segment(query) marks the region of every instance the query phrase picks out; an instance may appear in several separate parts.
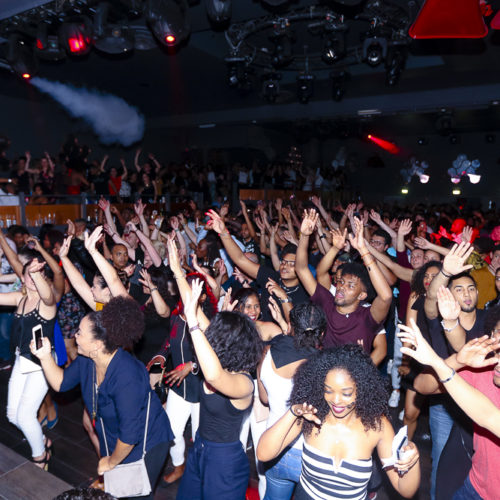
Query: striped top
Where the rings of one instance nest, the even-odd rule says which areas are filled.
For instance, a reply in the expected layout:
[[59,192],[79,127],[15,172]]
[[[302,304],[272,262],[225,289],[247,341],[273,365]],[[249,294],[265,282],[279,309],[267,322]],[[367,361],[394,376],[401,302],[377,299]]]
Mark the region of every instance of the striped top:
[[318,500],[342,499],[351,500],[364,500],[367,496],[367,485],[372,473],[372,459],[356,460],[341,460],[337,467],[334,459],[304,442],[302,458],[302,471],[299,483],[311,499]]

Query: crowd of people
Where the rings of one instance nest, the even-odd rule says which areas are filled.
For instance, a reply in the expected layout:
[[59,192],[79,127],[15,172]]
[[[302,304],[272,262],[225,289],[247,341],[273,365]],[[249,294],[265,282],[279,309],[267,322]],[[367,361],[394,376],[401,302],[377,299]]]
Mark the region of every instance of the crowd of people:
[[107,155],[97,159],[89,146],[80,143],[77,137],[70,135],[56,155],[46,152],[38,157],[32,157],[30,150],[10,158],[8,140],[0,141],[0,183],[3,187],[0,191],[0,205],[13,205],[15,197],[22,192],[30,205],[43,205],[59,201],[61,196],[74,197],[84,193],[91,199],[105,196],[120,202],[135,202],[139,196],[144,202],[159,202],[165,194],[182,197],[192,194],[210,204],[230,197],[233,184],[246,188],[261,189],[299,189],[304,191],[341,192],[347,182],[342,169],[313,167],[309,168],[297,162],[255,160],[249,165],[236,161],[218,159],[205,163],[188,157],[183,162],[161,161],[152,153],[136,149],[132,162],[128,164],[123,157],[112,159]]
[[[36,465],[48,470],[54,446],[43,430],[55,426],[60,412],[52,396],[80,385],[84,407],[82,422],[99,458],[96,474],[105,476],[119,465],[144,460],[151,491],[141,496],[152,499],[157,483],[178,484],[177,499],[244,499],[250,476],[247,442],[251,433],[261,500],[374,498],[378,486],[372,478],[383,470],[397,493],[411,499],[423,481],[430,481],[431,499],[497,499],[500,486],[495,467],[500,451],[500,229],[498,213],[439,206],[392,207],[381,205],[327,203],[315,194],[306,202],[290,200],[197,206],[193,200],[167,215],[154,213],[142,199],[122,212],[115,203],[125,182],[133,176],[124,169],[110,168],[108,188],[99,199],[100,223],[68,219],[65,232],[46,224],[36,236],[17,224],[1,233],[0,353],[4,368],[11,369],[7,406],[8,420],[23,432]],[[428,401],[432,452],[432,477],[421,477],[419,451],[413,439],[424,399]],[[54,162],[48,155],[37,164],[29,156],[17,162],[17,187],[28,190],[32,179],[54,179]],[[408,440],[394,457],[395,432],[390,409],[404,405],[401,417],[407,426]],[[161,166],[150,154],[148,167],[140,166],[140,151],[135,159],[144,184],[161,177]],[[186,427],[189,419],[193,445],[186,454]],[[170,474],[161,477],[168,456],[174,465]],[[76,169],[73,179],[88,180]]]

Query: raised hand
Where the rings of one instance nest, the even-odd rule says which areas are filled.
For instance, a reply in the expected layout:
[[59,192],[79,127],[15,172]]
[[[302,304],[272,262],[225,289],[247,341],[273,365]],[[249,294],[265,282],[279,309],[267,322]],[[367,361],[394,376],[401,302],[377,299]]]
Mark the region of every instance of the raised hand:
[[30,346],[30,352],[40,360],[47,359],[52,356],[52,349],[50,341],[47,337],[43,336],[41,340],[42,340],[42,347],[38,349],[36,348],[35,341],[31,339]]
[[103,226],[104,232],[110,236],[112,236],[113,235],[113,231],[108,224],[104,223]]
[[288,297],[285,291],[279,286],[277,282],[269,278],[267,284],[266,283],[266,288],[269,294],[269,295],[273,295],[277,296],[280,300],[286,300]]
[[240,199],[240,204],[242,212],[242,214],[246,213],[247,212],[247,208],[245,203],[244,201]]
[[437,292],[437,298],[439,311],[443,319],[453,321],[458,319],[461,309],[460,304],[454,299],[453,295],[449,289],[443,286],[440,286]]
[[203,288],[203,282],[198,278],[197,278],[191,282],[191,290],[186,299],[184,306],[184,310],[186,317],[192,319],[196,318],[196,313],[198,306],[198,302],[202,292]]
[[376,224],[380,225],[381,221],[382,223],[381,217],[379,213],[372,209],[371,211],[370,209],[370,215],[369,213],[370,219],[372,219]]
[[76,234],[76,229],[74,224],[72,220],[67,218],[66,223],[68,227],[67,230],[67,234],[70,235],[75,236]]
[[154,283],[153,283],[150,275],[146,269],[142,268],[140,271],[140,274],[141,278],[137,281],[150,290],[155,287]]
[[180,262],[179,255],[177,247],[175,243],[175,233],[171,233],[167,235],[167,247],[168,253],[169,265],[171,269],[174,274],[182,274],[182,270]]
[[228,214],[229,210],[229,206],[228,203],[224,203],[220,209],[219,214],[220,212],[220,217],[223,219],[225,219]]
[[349,204],[345,210],[345,215],[350,219],[353,217],[355,209],[356,209],[356,204],[352,203],[354,204]]
[[302,405],[298,404],[292,405],[290,409],[292,413],[297,417],[313,422],[318,425],[321,425],[321,420],[316,416],[317,410],[313,405],[304,402]]
[[410,321],[410,326],[402,325],[399,326],[400,330],[397,335],[401,340],[403,344],[410,344],[414,349],[407,347],[401,347],[400,352],[412,358],[425,365],[432,365],[439,357],[422,335],[413,318]]
[[424,238],[420,237],[415,237],[414,242],[415,246],[424,250],[430,249],[430,242]]
[[354,226],[355,234],[349,234],[349,240],[351,244],[354,249],[358,250],[358,252],[362,253],[361,250],[365,250],[366,246],[363,233],[363,224],[359,218],[354,217]]
[[264,224],[260,218],[261,217],[255,216],[254,219],[254,221],[256,225],[261,233],[265,231],[265,227]]
[[232,287],[229,287],[224,297],[221,309],[221,311],[226,311],[233,312],[236,307],[239,301],[237,300],[231,302]]
[[59,258],[61,259],[68,256],[72,239],[73,239],[73,237],[70,233],[64,240],[59,250]]
[[170,217],[169,221],[171,228],[175,231],[179,229],[179,221],[177,217],[173,216],[171,217]]
[[107,200],[103,198],[100,198],[98,202],[98,206],[104,211],[108,210],[110,207],[110,202]]
[[291,235],[290,231],[286,230],[284,231],[283,231],[282,235],[285,240],[295,245],[298,245],[298,241]]
[[40,252],[41,247],[42,249],[40,242],[37,238],[33,236],[29,236],[26,241],[27,244],[31,243],[33,248],[38,251]]
[[457,354],[457,361],[464,365],[476,368],[480,368],[498,364],[498,358],[495,356],[486,358],[492,352],[500,350],[500,341],[496,338],[490,338],[487,334],[479,338],[473,339],[464,345]]
[[139,217],[143,215],[146,205],[144,203],[143,205],[142,199],[139,199],[134,205],[134,210],[137,216]]
[[466,242],[471,243],[472,236],[473,232],[473,228],[469,226],[465,226],[460,236],[461,243],[462,242]]
[[268,306],[272,316],[273,320],[279,325],[283,332],[288,333],[289,327],[288,323],[285,320],[283,316],[280,308],[275,299],[271,295],[269,298],[269,302]]
[[301,234],[309,236],[314,232],[319,215],[314,209],[304,210],[304,214],[300,230]]
[[275,202],[275,207],[278,213],[280,213],[281,212],[283,200],[281,198],[277,198]]
[[398,233],[403,235],[404,236],[405,236],[411,232],[412,227],[412,223],[410,219],[404,219],[400,224],[400,225],[398,229]]
[[103,230],[103,226],[97,226],[94,230],[89,237],[88,233],[85,233],[85,238],[84,243],[85,247],[90,254],[91,252],[96,250],[96,245],[100,238],[101,238]]
[[312,197],[311,195],[311,201],[318,209],[322,206],[321,199],[318,197],[313,195]]
[[226,231],[226,227],[222,218],[218,213],[213,210],[209,210],[207,213],[210,219],[207,224],[207,228],[208,227],[213,230],[219,234],[220,234]]
[[290,209],[286,207],[283,207],[281,210],[281,212],[286,221],[289,221],[291,218]]
[[37,273],[42,271],[45,266],[45,261],[38,261],[36,258],[32,260],[27,269],[28,273],[31,274]]
[[463,242],[458,245],[456,243],[452,248],[450,252],[446,255],[443,261],[443,272],[449,275],[456,275],[468,270],[474,266],[464,264],[473,251],[473,247],[467,242]]
[[339,229],[334,229],[330,230],[330,233],[332,237],[332,245],[340,251],[344,248],[346,240],[347,234],[347,229],[346,227],[342,233]]

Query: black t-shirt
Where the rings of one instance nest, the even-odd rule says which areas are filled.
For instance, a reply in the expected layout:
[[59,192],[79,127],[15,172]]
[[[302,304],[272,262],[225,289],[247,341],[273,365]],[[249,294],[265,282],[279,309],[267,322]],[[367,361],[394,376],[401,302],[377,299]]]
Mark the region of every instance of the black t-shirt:
[[273,279],[287,294],[294,306],[309,300],[309,296],[300,282],[295,287],[286,287],[283,283],[278,272],[268,266],[260,265],[256,281],[262,291],[261,298],[263,321],[273,321],[271,314],[268,307],[269,299],[269,294],[266,287],[269,278]]
[[[431,344],[433,348],[439,356],[445,359],[454,353],[454,350],[448,341],[443,330],[440,317],[432,320],[427,319],[428,326]],[[466,342],[484,335],[484,327],[485,311],[483,310],[476,309],[476,320],[473,326],[470,330],[465,330],[466,334]]]

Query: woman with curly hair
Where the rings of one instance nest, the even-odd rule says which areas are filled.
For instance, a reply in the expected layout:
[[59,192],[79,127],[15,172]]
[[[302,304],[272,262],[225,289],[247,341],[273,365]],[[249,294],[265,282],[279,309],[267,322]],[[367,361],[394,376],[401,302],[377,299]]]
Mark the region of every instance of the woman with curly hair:
[[[144,436],[147,424],[147,433],[145,461],[151,486],[153,490],[163,467],[173,435],[171,431],[169,421],[157,397],[152,393],[144,365],[127,352],[142,336],[144,329],[144,318],[139,306],[134,300],[123,297],[117,297],[110,300],[102,311],[92,312],[85,316],[76,335],[76,340],[79,356],[65,369],[58,367],[51,355],[51,346],[48,338],[44,338],[42,347],[38,349],[31,342],[31,352],[40,360],[45,376],[55,391],[67,391],[80,384],[84,402],[91,416],[99,437],[101,456],[97,470],[100,475],[114,468],[119,464],[137,461],[142,457]],[[152,494],[143,498],[154,498]],[[147,420],[148,405],[150,414]],[[105,452],[109,448],[110,456]]]
[[[276,302],[272,300],[272,316],[282,328],[284,333],[273,338],[259,370],[259,389],[260,399],[269,405],[270,412],[266,427],[272,426],[282,415],[288,411],[288,401],[292,388],[292,380],[298,367],[303,363],[320,348],[323,335],[326,328],[326,318],[322,309],[318,306],[309,302],[297,305],[290,311],[290,326],[286,323]],[[301,458],[303,443],[302,436],[293,441],[273,462],[269,463],[266,472],[266,490],[262,500],[285,500],[290,499],[300,478]]]
[[199,298],[203,289],[202,283],[198,278],[193,282],[191,290],[182,271],[175,245],[169,239],[168,244],[170,266],[175,276],[184,305],[184,312],[196,354],[204,379],[200,379],[200,424],[193,447],[189,452],[185,471],[177,495],[177,500],[244,500],[249,478],[249,463],[239,438],[243,417],[252,404],[254,389],[251,373],[262,357],[263,345],[254,323],[241,313],[224,311],[217,314],[210,323],[199,306]]
[[[334,498],[365,499],[367,486],[372,472],[372,455],[375,447],[382,462],[392,457],[392,444],[395,433],[388,417],[387,395],[383,381],[371,359],[360,346],[348,344],[319,352],[299,367],[294,378],[294,385],[290,399],[290,408],[262,437],[258,445],[258,458],[266,461],[274,459],[303,432],[304,438],[301,478],[295,493],[295,500],[323,499]],[[415,444],[411,442],[403,448],[403,454],[394,465],[386,469],[389,480],[400,495],[410,499],[417,491],[420,481],[419,455]]]

